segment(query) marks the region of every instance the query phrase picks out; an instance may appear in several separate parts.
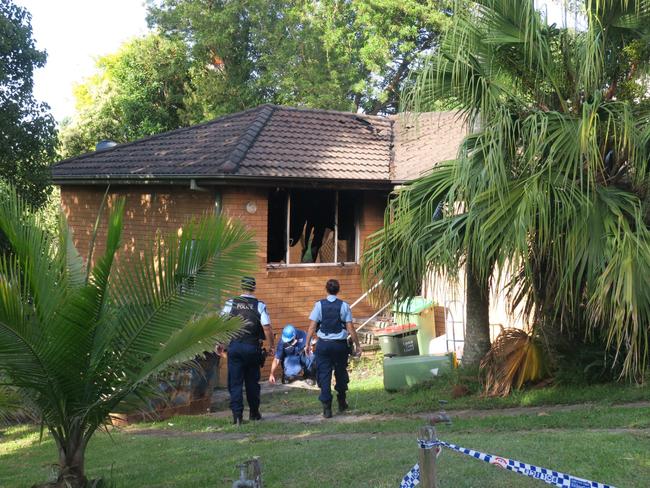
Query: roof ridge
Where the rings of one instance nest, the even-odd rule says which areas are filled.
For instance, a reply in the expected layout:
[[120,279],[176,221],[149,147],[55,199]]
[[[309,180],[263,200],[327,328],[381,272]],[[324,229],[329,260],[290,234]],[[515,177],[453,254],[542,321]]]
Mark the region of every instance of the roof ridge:
[[394,118],[390,118],[390,141],[389,148],[388,171],[389,179],[392,180],[395,174],[397,161],[396,160],[396,150],[395,146],[396,136],[396,122]]
[[91,157],[99,152],[103,154],[109,153],[122,148],[127,147],[147,141],[153,140],[173,134],[176,134],[217,123],[236,118],[249,113],[261,110],[268,107],[273,107],[269,104],[262,104],[242,111],[224,115],[208,121],[192,125],[154,134],[138,139],[124,143],[120,143],[115,146],[99,151],[96,150],[67,158],[56,163],[51,167],[54,167],[72,161]]
[[303,107],[288,106],[284,105],[270,105],[280,110],[298,111],[305,112],[314,112],[330,114],[335,115],[343,115],[353,117],[367,118],[369,119],[381,121],[388,121],[391,115],[377,115],[346,111],[326,109]]
[[266,125],[271,116],[277,108],[273,105],[265,104],[258,107],[260,109],[255,119],[249,125],[245,132],[239,138],[227,159],[221,166],[222,170],[229,173],[235,173],[248,152],[254,144],[257,138]]

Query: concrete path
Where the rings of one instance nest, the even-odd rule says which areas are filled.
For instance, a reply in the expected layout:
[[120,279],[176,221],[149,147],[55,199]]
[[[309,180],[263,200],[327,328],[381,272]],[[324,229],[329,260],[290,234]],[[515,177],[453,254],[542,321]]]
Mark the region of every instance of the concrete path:
[[[262,397],[276,394],[282,394],[297,389],[311,390],[318,391],[318,387],[314,385],[312,387],[302,380],[298,380],[288,384],[283,384],[279,382],[274,385],[266,381],[260,383]],[[227,389],[216,389],[213,394],[212,401],[213,410],[218,409],[227,408],[229,397]]]

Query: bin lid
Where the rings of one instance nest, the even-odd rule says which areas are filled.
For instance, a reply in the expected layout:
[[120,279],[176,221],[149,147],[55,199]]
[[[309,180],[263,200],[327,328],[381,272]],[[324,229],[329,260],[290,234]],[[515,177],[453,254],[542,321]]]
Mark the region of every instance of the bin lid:
[[373,332],[375,336],[399,335],[408,332],[413,332],[418,330],[419,328],[417,324],[409,323],[410,324],[396,325],[378,329]]
[[417,296],[399,303],[394,304],[392,310],[399,313],[406,314],[417,314],[433,306],[434,302],[425,298],[420,296]]

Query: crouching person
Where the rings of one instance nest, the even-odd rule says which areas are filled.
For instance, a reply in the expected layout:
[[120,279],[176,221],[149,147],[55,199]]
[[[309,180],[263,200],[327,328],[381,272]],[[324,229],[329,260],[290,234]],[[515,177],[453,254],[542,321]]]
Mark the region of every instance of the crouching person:
[[316,346],[315,358],[317,373],[317,381],[321,391],[319,397],[323,407],[323,417],[332,418],[332,404],[331,381],[333,371],[336,382],[337,399],[339,412],[345,411],[348,407],[346,396],[349,380],[347,369],[349,352],[348,347],[348,335],[352,338],[355,348],[355,356],[360,357],[361,349],[357,335],[352,323],[352,314],[349,304],[337,298],[340,287],[338,280],[331,279],[326,282],[327,297],[315,303],[314,307],[310,315],[310,325],[306,340],[306,351],[311,354],[311,339],[315,334],[318,338]]
[[282,331],[281,342],[278,346],[272,364],[269,379],[269,383],[276,384],[276,373],[278,366],[282,365],[283,371],[283,378],[290,382],[300,378],[301,373],[308,384],[313,384],[314,370],[314,358],[313,354],[308,354],[305,349],[306,343],[306,333],[300,329],[296,329],[293,325],[286,325]]

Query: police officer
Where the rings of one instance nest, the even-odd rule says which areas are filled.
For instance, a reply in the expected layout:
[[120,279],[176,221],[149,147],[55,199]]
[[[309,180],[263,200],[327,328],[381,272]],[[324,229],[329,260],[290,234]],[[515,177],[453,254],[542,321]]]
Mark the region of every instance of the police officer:
[[302,371],[304,378],[308,384],[313,385],[313,354],[307,354],[305,350],[306,340],[306,333],[290,324],[283,328],[281,339],[281,345],[279,342],[271,367],[269,382],[275,384],[276,382],[275,373],[279,365],[282,364],[283,370],[283,377],[288,381],[292,381],[298,378]]
[[253,296],[256,286],[255,278],[245,276],[241,281],[242,294],[234,299],[227,300],[222,313],[235,317],[241,317],[244,325],[231,341],[228,347],[228,388],[230,396],[230,407],[232,411],[234,424],[241,425],[243,416],[243,386],[245,385],[250,420],[261,420],[260,407],[260,370],[262,349],[261,344],[265,338],[268,342],[270,350],[273,354],[273,337],[270,319],[265,303]]
[[315,303],[314,307],[309,317],[310,324],[306,340],[306,352],[311,353],[311,340],[315,333],[318,338],[315,355],[318,384],[321,390],[319,398],[323,406],[323,417],[332,418],[332,402],[331,383],[332,371],[334,371],[339,412],[345,411],[348,407],[346,400],[349,378],[347,370],[348,358],[348,335],[352,338],[356,351],[355,356],[360,357],[361,349],[357,335],[352,323],[352,315],[350,307],[347,303],[337,298],[340,287],[339,281],[330,278],[326,284],[327,297]]

